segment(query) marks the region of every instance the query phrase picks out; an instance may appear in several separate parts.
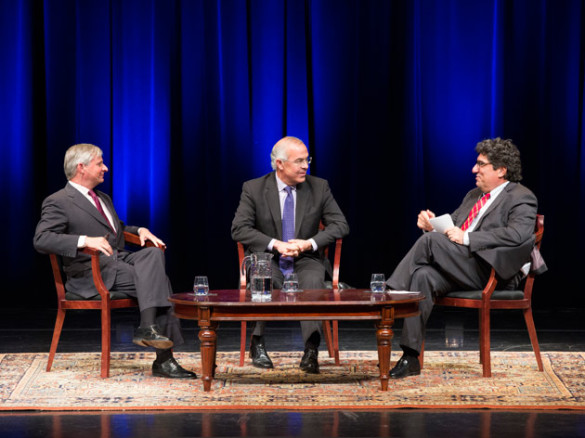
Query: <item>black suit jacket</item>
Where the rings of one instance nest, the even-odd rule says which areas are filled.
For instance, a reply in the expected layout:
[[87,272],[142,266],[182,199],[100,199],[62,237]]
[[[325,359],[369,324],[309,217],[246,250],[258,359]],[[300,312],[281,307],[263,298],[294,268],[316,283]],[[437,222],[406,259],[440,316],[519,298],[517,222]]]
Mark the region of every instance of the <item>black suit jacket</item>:
[[[272,239],[282,240],[282,218],[275,172],[244,182],[239,205],[232,223],[231,233],[234,240],[243,243],[249,252],[264,252]],[[349,225],[334,198],[326,180],[308,174],[304,182],[296,186],[297,192],[295,214],[295,237],[299,239],[308,239],[313,238],[320,250],[332,243],[338,238],[344,238],[349,232]],[[300,257],[322,258],[322,251],[301,253]],[[320,220],[325,226],[325,230],[319,230]]]
[[[473,231],[469,233],[470,250],[491,265],[501,279],[508,279],[516,275],[524,264],[530,260],[530,255],[534,245],[534,233],[537,210],[537,198],[528,188],[518,183],[510,182],[482,215]],[[468,193],[456,211],[452,213],[452,218],[455,225],[461,227],[473,206],[482,194],[479,188],[475,188]]]
[[[124,251],[124,230],[137,235],[138,227],[124,225],[117,215],[111,198],[103,192],[95,191],[105,204],[112,215],[116,230],[115,234],[94,205],[75,188],[68,183],[64,188],[43,200],[41,218],[37,226],[33,240],[34,247],[41,253],[53,253],[63,256],[64,271],[67,275],[67,290],[88,298],[97,294],[91,274],[91,256],[79,252],[77,247],[79,236],[84,235],[91,237],[108,236],[108,240],[113,249],[119,251]],[[106,257],[100,254],[100,266],[104,283],[107,288],[112,288],[115,280],[116,270],[115,264],[119,262],[116,257]]]

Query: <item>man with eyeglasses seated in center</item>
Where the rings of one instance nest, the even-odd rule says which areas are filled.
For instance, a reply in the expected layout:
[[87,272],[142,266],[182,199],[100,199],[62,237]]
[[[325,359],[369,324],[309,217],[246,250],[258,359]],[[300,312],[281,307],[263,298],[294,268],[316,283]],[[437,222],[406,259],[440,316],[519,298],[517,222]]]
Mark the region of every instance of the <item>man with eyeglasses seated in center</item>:
[[[311,160],[306,146],[300,139],[288,136],[281,139],[273,147],[271,157],[273,172],[244,183],[240,200],[231,228],[232,238],[244,244],[247,253],[272,252],[275,256],[272,261],[273,286],[277,289],[282,287],[284,274],[294,272],[298,274],[300,290],[325,288],[326,266],[322,250],[337,239],[345,237],[349,232],[348,223],[333,196],[326,180],[306,174]],[[300,321],[305,350],[299,367],[306,373],[319,373],[318,352],[321,336],[321,323],[317,321]],[[253,365],[260,368],[273,368],[273,364],[266,351],[264,340],[265,321],[257,321],[254,328],[250,348]],[[319,231],[320,221],[326,227]]]

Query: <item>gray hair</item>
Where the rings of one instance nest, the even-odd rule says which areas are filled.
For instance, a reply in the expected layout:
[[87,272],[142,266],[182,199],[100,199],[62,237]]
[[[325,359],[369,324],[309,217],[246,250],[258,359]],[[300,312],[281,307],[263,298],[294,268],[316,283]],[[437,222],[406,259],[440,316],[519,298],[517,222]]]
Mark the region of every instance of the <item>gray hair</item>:
[[71,180],[76,175],[77,169],[77,165],[80,164],[88,165],[94,157],[101,157],[103,154],[102,150],[97,146],[90,144],[77,144],[70,147],[66,152],[64,162],[64,170],[67,180]]
[[276,160],[278,159],[284,161],[288,160],[288,147],[295,145],[301,145],[305,146],[302,140],[296,137],[290,136],[286,136],[278,141],[274,146],[271,153],[271,166],[273,170],[276,170]]

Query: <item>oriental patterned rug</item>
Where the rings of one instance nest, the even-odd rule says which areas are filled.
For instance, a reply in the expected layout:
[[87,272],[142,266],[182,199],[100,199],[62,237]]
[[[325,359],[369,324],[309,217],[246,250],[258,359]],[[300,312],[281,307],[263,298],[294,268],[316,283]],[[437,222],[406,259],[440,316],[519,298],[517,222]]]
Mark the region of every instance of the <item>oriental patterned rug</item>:
[[[492,352],[492,378],[482,378],[477,352],[425,352],[425,367],[421,375],[389,382],[389,391],[381,392],[377,364],[377,353],[370,351],[341,352],[341,366],[335,366],[332,360],[321,353],[319,375],[307,375],[299,370],[300,352],[272,352],[271,356],[276,367],[272,370],[259,370],[248,364],[238,368],[238,352],[218,352],[216,378],[209,393],[204,392],[200,380],[176,380],[152,377],[150,371],[154,353],[112,353],[111,376],[108,380],[99,378],[99,353],[57,353],[52,372],[45,372],[48,354],[0,354],[0,410],[142,410],[273,409],[358,409],[365,410],[399,408],[571,409],[585,410],[585,352],[543,352],[544,372],[538,372],[533,352]],[[199,372],[201,368],[199,353],[175,353],[183,367]],[[393,363],[400,356],[397,351],[392,356]]]

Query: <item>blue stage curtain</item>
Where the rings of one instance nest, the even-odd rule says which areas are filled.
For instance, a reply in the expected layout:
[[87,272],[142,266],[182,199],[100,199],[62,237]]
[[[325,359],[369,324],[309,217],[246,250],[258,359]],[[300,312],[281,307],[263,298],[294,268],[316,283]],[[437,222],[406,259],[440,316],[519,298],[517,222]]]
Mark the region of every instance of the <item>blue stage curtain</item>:
[[537,194],[547,224],[543,252],[551,270],[539,282],[544,292],[549,286],[566,290],[576,305],[585,306],[574,276],[585,240],[580,230],[585,206],[585,9],[583,0],[489,0],[473,2],[462,0],[346,0],[0,0],[0,97],[1,135],[3,228],[9,231],[5,243],[11,247],[11,263],[2,267],[5,284],[34,290],[42,303],[53,303],[47,257],[36,255],[30,243],[44,197],[64,186],[63,154],[72,143],[87,142],[101,146],[110,172],[101,189],[112,194],[119,214],[127,223],[147,226],[168,243],[168,270],[176,291],[188,289],[194,274],[208,274],[213,287],[234,287],[237,283],[236,248],[230,237],[230,226],[244,181],[270,171],[269,153],[274,143],[285,134],[304,139],[313,158],[311,173],[326,178],[350,223],[351,233],[344,245],[342,280],[356,286],[366,286],[372,271],[390,273],[419,234],[415,224],[417,211],[428,208],[439,214],[452,211],[473,185],[474,144],[487,137],[512,138],[522,151],[525,184]]

